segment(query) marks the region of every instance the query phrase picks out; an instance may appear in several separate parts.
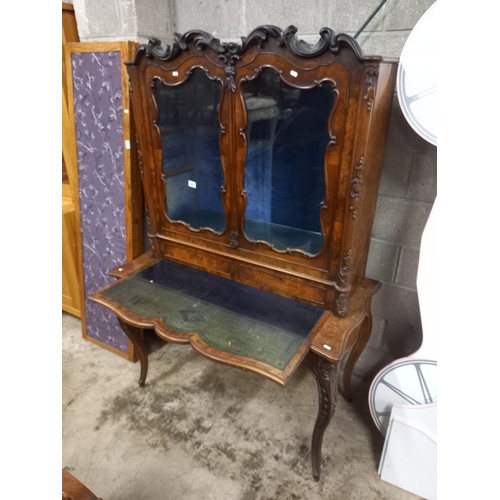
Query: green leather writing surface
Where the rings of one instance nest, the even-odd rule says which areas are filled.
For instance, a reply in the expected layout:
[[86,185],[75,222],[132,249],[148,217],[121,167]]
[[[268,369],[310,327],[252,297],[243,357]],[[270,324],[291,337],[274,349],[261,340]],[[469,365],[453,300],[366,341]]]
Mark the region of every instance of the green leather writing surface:
[[260,361],[281,370],[285,368],[304,342],[314,326],[323,313],[322,309],[291,300],[181,265],[163,260],[136,274],[116,283],[102,293],[125,307],[136,315],[147,318],[160,318],[167,327],[178,333],[196,333],[209,346],[221,351]]

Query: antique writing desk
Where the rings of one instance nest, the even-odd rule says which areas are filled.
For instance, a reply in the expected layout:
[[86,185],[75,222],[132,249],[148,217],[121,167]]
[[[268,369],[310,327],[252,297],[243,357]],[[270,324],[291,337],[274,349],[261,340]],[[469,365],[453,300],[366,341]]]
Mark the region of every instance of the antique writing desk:
[[154,39],[139,48],[134,61],[128,64],[132,88],[132,100],[152,251],[110,272],[118,280],[90,297],[115,312],[125,332],[137,348],[141,363],[140,386],[145,384],[148,362],[142,329],[152,329],[165,341],[188,344],[210,360],[251,371],[284,386],[302,361],[312,370],[318,384],[319,408],[312,439],[312,475],[319,480],[322,437],[334,411],[338,385],[350,400],[352,370],[371,333],[370,303],[379,284],[364,277],[396,67],[378,57],[364,57],[354,39],[324,27],[315,46],[297,39],[294,26],[283,31],[273,26],[261,26],[240,43],[224,43],[200,30],[177,36],[173,44],[164,48]]

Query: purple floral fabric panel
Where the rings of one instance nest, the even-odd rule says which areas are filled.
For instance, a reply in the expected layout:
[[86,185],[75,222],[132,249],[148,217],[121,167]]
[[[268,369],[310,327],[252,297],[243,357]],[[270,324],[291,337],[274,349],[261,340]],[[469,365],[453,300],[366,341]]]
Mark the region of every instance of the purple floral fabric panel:
[[88,300],[88,295],[114,281],[108,274],[108,270],[124,263],[126,259],[124,185],[123,172],[122,82],[121,52],[72,53],[73,84],[80,200],[86,323],[87,335],[123,352],[128,351],[128,340],[119,325],[115,315],[103,307]]

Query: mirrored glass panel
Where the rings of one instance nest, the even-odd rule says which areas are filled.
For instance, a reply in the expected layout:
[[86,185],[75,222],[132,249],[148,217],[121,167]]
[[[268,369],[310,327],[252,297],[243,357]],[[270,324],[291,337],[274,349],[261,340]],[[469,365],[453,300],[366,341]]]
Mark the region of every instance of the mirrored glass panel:
[[[325,82],[311,89],[298,89],[283,82],[277,72],[270,68],[264,68],[256,79],[244,83],[244,98],[248,117],[247,136],[247,155],[244,180],[247,197],[247,205],[245,217],[245,235],[251,241],[264,240],[278,250],[299,249],[309,254],[316,254],[322,249],[323,241],[320,220],[320,208],[325,196],[324,158],[329,140],[328,121],[336,96],[332,82]],[[291,72],[292,76],[297,76],[297,72]]]
[[184,222],[194,229],[210,228],[219,234],[225,229],[225,216],[221,197],[224,180],[223,171],[220,159],[219,140],[220,128],[218,113],[221,94],[221,82],[214,80],[210,80],[203,69],[194,69],[189,79],[181,85],[168,86],[159,80],[154,81],[153,90],[158,109],[157,124],[161,132],[162,140],[162,173],[166,187],[166,211],[170,220]]

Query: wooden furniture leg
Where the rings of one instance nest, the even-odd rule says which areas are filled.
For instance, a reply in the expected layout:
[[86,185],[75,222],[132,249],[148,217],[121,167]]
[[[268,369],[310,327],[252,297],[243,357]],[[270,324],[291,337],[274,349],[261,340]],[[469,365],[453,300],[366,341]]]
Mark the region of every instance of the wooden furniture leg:
[[352,389],[351,385],[352,373],[354,367],[369,339],[372,328],[372,317],[370,313],[368,313],[361,325],[358,334],[356,342],[351,351],[343,370],[341,392],[346,400],[350,402],[352,401]]
[[136,349],[139,357],[140,363],[140,375],[138,383],[141,387],[145,385],[147,375],[148,367],[148,356],[146,348],[144,341],[144,336],[143,329],[133,326],[129,324],[118,318],[119,323],[121,327],[131,342],[132,342]]
[[306,365],[312,372],[317,382],[319,399],[319,407],[318,414],[313,431],[311,455],[313,475],[314,479],[318,481],[320,477],[321,457],[321,451],[323,436],[326,429],[335,411],[337,396],[337,383],[338,365],[330,362],[313,352],[309,352],[306,358]]

